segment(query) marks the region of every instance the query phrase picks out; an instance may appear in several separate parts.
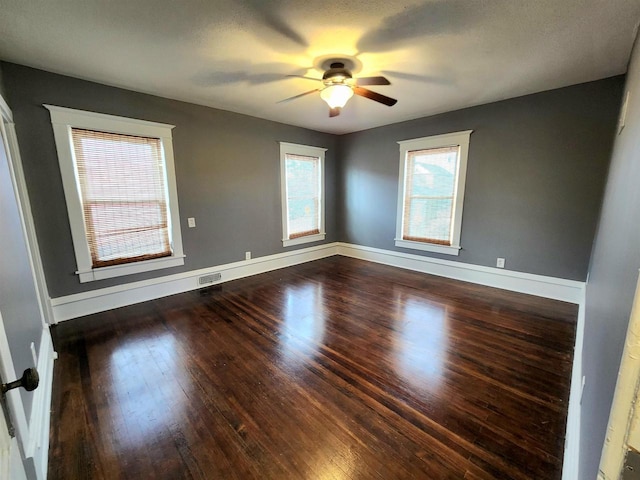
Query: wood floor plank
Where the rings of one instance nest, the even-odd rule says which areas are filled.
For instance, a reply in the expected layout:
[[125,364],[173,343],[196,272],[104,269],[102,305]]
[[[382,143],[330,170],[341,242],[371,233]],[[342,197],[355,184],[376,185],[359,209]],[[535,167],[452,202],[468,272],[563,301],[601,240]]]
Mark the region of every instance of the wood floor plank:
[[425,479],[560,479],[577,311],[576,305],[441,278],[343,257],[333,257],[70,321],[51,328],[59,358],[55,364],[49,474],[50,479]]

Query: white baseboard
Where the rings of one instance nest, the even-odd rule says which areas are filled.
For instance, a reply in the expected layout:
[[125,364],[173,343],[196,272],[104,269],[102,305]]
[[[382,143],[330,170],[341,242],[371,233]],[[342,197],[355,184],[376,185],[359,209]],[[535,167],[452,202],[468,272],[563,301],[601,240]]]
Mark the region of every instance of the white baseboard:
[[[51,302],[56,323],[62,321],[116,308],[159,298],[258,274],[335,255],[337,251],[337,243],[326,244],[258,258],[221,265],[208,268],[110,287],[52,299]],[[221,273],[221,279],[209,285],[198,285],[198,277],[213,273]]]
[[586,291],[583,291],[583,297],[579,305],[578,319],[576,329],[576,338],[574,352],[570,393],[566,430],[564,455],[562,476],[562,480],[579,480],[580,431],[581,427],[582,375],[582,363],[583,345],[585,321],[585,295]]
[[222,278],[214,284],[237,279],[339,254],[346,256],[478,284],[579,304],[583,295],[584,282],[568,280],[469,264],[344,243],[331,243],[323,245],[187,272],[55,298],[51,300],[55,322],[62,321],[192,290],[203,288],[198,283],[198,277],[219,272]]
[[338,255],[351,257],[411,270],[512,291],[579,304],[583,296],[584,282],[563,279],[475,265],[423,256],[344,243],[337,243]]
[[51,405],[54,361],[57,357],[53,345],[48,326],[46,326],[42,332],[38,356],[37,369],[39,376],[39,386],[34,392],[33,404],[29,424],[29,436],[24,455],[28,458],[33,458],[38,480],[46,480],[47,474]]

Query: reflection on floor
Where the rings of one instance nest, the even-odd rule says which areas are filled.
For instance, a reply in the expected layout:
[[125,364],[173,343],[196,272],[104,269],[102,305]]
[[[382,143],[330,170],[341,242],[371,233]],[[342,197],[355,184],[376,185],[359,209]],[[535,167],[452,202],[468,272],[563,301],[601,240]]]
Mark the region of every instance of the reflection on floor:
[[577,306],[488,288],[341,257],[333,257],[216,286],[66,322],[52,328],[59,357],[55,369],[50,459],[50,479],[179,478],[230,479],[518,479],[560,479]]

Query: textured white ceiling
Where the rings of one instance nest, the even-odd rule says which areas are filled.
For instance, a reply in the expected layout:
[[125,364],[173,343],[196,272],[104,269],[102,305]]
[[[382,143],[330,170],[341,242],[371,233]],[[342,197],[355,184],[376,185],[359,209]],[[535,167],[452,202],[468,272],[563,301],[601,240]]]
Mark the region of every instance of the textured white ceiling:
[[[350,132],[625,73],[640,15],[640,0],[436,0],[396,1],[392,0],[312,1],[280,0],[0,0],[0,59],[108,84],[332,133]],[[393,85],[370,88],[399,100],[392,108],[358,96],[351,99],[339,117],[329,118],[327,106],[316,93],[284,104],[277,101],[318,87],[313,81],[285,76],[291,74],[321,77],[315,66],[330,55],[354,57],[361,66],[360,76],[386,75]]]

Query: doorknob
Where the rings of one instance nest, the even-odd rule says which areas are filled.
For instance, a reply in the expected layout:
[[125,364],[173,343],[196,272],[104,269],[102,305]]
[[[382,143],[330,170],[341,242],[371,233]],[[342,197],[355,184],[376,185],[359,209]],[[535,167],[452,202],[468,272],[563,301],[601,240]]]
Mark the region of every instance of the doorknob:
[[21,378],[9,383],[2,384],[1,389],[1,394],[4,395],[8,391],[15,388],[21,387],[28,391],[33,391],[38,387],[39,381],[39,376],[37,370],[34,368],[25,369]]
[[28,368],[23,373],[21,378],[9,383],[1,383],[0,392],[0,405],[2,408],[5,418],[8,431],[11,437],[15,437],[15,430],[11,421],[6,400],[6,392],[15,388],[22,387],[29,391],[33,391],[38,387],[39,381],[39,376],[37,370],[34,368]]

